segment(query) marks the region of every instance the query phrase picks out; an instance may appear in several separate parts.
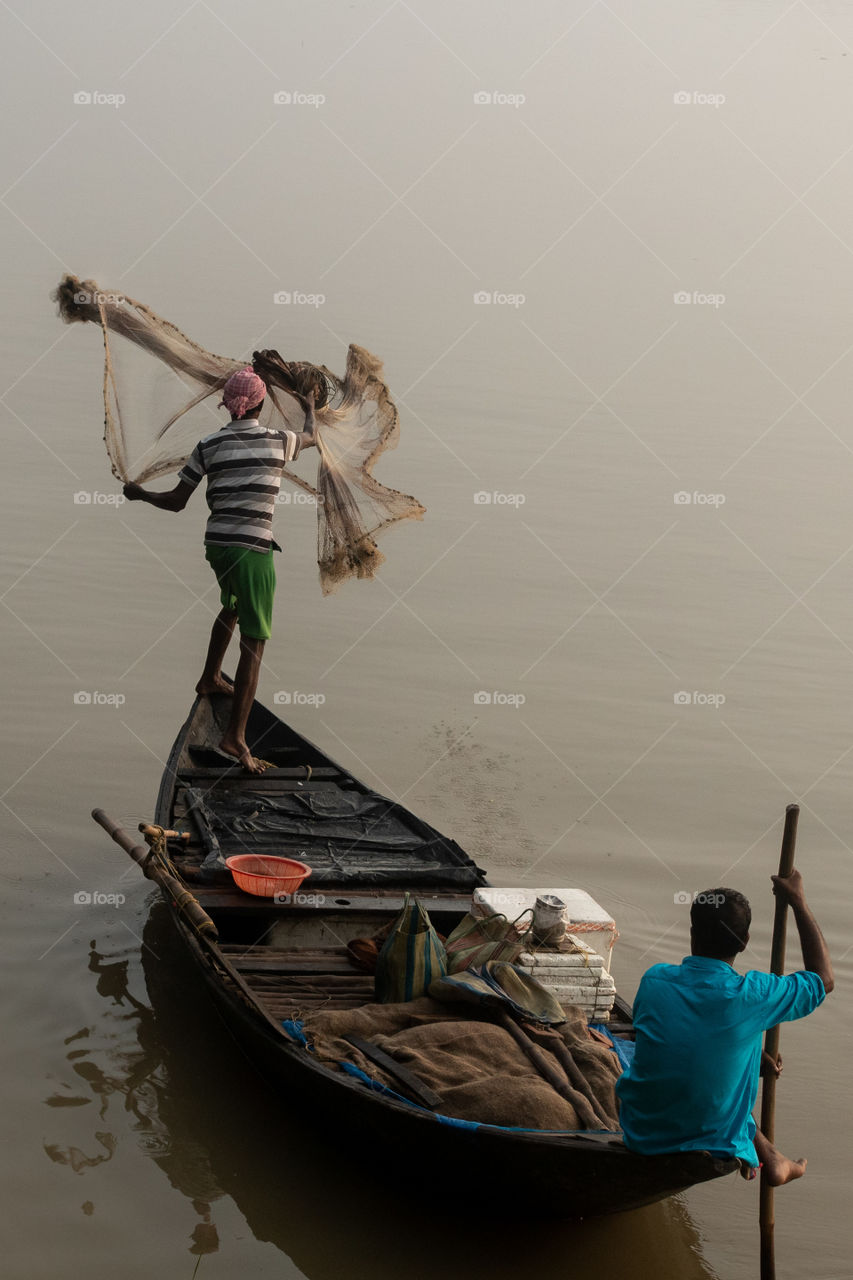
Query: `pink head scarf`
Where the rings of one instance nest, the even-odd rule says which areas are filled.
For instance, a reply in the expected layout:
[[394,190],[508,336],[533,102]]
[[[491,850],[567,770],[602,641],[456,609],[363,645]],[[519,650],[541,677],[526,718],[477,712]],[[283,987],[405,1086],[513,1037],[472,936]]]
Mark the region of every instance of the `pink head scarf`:
[[223,397],[219,407],[224,406],[231,414],[233,419],[240,418],[247,410],[256,406],[265,398],[267,389],[265,384],[249,365],[229,377],[223,388]]

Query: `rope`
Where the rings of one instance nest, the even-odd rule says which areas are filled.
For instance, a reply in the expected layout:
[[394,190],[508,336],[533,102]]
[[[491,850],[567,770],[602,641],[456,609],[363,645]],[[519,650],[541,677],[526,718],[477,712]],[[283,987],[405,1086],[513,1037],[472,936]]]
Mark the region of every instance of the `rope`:
[[177,879],[183,884],[183,878],[179,870],[169,857],[167,843],[166,829],[157,825],[140,823],[139,827],[150,850],[146,863],[151,859],[158,863],[163,870]]
[[216,926],[207,916],[197,899],[186,885],[179,869],[170,858],[168,852],[166,829],[159,825],[139,823],[139,827],[150,850],[143,865],[143,871],[152,860],[164,871],[175,879],[181,887],[181,892],[172,899],[177,910],[181,912],[190,905],[194,905],[205,915],[205,919],[200,922],[193,920],[188,921],[199,935],[209,935],[215,938],[219,935]]

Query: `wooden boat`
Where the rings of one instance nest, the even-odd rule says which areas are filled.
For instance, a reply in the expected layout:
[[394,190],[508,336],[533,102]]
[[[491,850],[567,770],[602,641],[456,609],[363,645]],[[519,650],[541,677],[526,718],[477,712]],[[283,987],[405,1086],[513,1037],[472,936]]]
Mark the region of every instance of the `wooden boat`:
[[[124,1020],[121,1034],[107,1045],[106,1086],[120,1090],[103,1104],[139,1105],[151,1089],[156,1105],[144,1104],[148,1125],[134,1128],[140,1148],[185,1200],[180,1212],[187,1226],[204,1212],[203,1223],[228,1221],[232,1236],[235,1210],[252,1236],[284,1253],[296,1273],[312,1280],[341,1280],[342,1274],[370,1271],[381,1277],[458,1275],[464,1269],[458,1260],[472,1257],[471,1215],[444,1210],[435,1230],[424,1226],[424,1197],[411,1195],[406,1181],[382,1168],[366,1169],[362,1158],[329,1147],[306,1106],[290,1105],[277,1086],[269,1087],[247,1063],[243,1050],[224,1030],[171,922],[171,908],[155,900],[142,930],[141,961],[150,1016]],[[684,1197],[676,1195],[628,1217],[577,1224],[556,1216],[534,1222],[536,1269],[561,1275],[570,1257],[574,1274],[601,1274],[602,1225],[614,1228],[607,1270],[611,1277],[678,1276],[679,1280],[720,1280],[703,1261],[704,1243]],[[530,1268],[531,1231],[477,1231],[475,1275],[507,1277]],[[104,1128],[102,1117],[89,1115],[90,1146],[99,1147],[93,1132]],[[78,1040],[64,1046],[72,1076]],[[193,1248],[198,1251],[215,1228],[205,1225]]]
[[[261,705],[254,703],[246,735],[253,754],[272,762],[265,774],[251,775],[225,763],[216,751],[229,710],[226,697],[198,697],[174,744],[162,778],[154,822],[159,828],[184,834],[152,851],[136,843],[97,809],[93,815],[159,885],[178,934],[230,1032],[262,1074],[315,1115],[338,1147],[347,1142],[365,1159],[393,1161],[389,1166],[438,1185],[454,1171],[462,1178],[465,1195],[494,1204],[495,1176],[516,1210],[576,1218],[637,1208],[735,1170],[738,1164],[700,1151],[644,1158],[628,1151],[614,1133],[514,1130],[487,1124],[461,1127],[430,1111],[376,1092],[307,1053],[283,1029],[282,1020],[317,1009],[358,1007],[373,1001],[373,977],[354,966],[345,943],[357,937],[370,937],[399,912],[408,891],[425,905],[437,930],[447,935],[469,909],[472,889],[487,883],[484,874],[458,845],[396,803],[378,795]],[[313,873],[290,902],[251,896],[237,889],[222,860],[236,853],[273,853],[307,862]],[[631,1010],[617,995],[611,1030],[631,1036]]]

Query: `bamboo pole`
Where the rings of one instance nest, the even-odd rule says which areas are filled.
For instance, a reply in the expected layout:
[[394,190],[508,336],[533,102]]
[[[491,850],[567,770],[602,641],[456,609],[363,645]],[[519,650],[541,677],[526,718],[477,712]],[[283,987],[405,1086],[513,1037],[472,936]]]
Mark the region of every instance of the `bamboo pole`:
[[[775,1218],[774,1205],[774,1189],[768,1180],[766,1170],[762,1169],[760,1184],[759,1222],[760,1228],[760,1280],[776,1280],[774,1237]],[[785,963],[787,913],[787,900],[777,893],[776,898],[771,953],[771,973],[782,976]],[[787,806],[778,875],[786,878],[793,870],[799,806],[793,803]],[[771,1143],[775,1142],[775,1100],[777,1077],[771,1074],[763,1077],[760,1124],[761,1131]],[[775,1062],[779,1050],[780,1026],[776,1025],[766,1031],[764,1049]]]

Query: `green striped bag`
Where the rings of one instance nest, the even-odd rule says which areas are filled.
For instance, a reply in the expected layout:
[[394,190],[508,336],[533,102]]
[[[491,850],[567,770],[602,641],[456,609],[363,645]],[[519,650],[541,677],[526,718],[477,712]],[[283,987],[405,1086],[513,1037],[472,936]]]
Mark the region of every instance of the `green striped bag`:
[[375,978],[375,995],[378,1003],[397,1003],[410,1001],[424,995],[431,982],[443,976],[447,970],[445,949],[430,921],[428,914],[419,901],[410,902],[410,895],[406,893],[405,902],[378,956]]
[[533,912],[529,909],[520,914],[515,921],[510,922],[505,915],[498,913],[490,916],[480,917],[469,911],[446,939],[447,969],[450,974],[478,967],[491,960],[515,961],[523,948],[524,941],[517,927],[520,919]]

